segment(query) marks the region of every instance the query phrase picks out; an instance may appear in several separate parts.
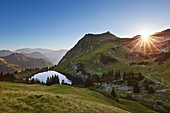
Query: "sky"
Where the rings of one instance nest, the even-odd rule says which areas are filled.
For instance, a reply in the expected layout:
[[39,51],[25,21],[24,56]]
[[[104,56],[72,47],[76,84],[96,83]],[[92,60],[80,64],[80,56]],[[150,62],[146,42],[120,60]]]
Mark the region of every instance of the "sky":
[[31,48],[40,48],[57,49],[69,49],[73,47],[85,34],[90,33],[96,34],[105,32],[109,31],[119,37],[132,37],[136,35],[141,35],[146,33],[150,33],[149,34],[170,28],[170,0],[0,0],[0,49],[7,49],[11,50],[28,47]]

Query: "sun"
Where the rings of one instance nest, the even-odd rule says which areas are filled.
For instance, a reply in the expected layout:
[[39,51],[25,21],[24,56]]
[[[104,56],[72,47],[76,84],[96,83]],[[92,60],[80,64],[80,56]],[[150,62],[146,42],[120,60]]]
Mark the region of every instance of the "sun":
[[149,36],[151,36],[147,34],[143,34],[141,37],[144,42],[148,41],[149,40]]
[[133,40],[128,44],[127,43],[127,47],[130,46],[130,52],[136,51],[144,53],[144,55],[145,57],[148,52],[148,54],[151,53],[153,54],[153,50],[158,50],[158,51],[160,50],[156,47],[155,42],[159,42],[160,44],[160,41],[156,40],[155,37],[150,34],[144,33],[142,33],[144,34],[139,37]]

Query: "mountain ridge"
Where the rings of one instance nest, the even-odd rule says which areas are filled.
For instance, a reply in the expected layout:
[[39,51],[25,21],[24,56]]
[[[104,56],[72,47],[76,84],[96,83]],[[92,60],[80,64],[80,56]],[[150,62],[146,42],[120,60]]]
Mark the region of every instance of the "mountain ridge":
[[[19,53],[23,53],[30,54],[34,52],[38,52],[42,54],[43,54],[44,57],[42,57],[46,59],[46,60],[50,59],[48,60],[54,64],[57,64],[62,57],[64,56],[67,51],[66,49],[56,50],[45,49],[39,48],[21,48],[23,49],[18,49],[13,52]],[[35,56],[31,56],[34,58],[35,58]],[[46,55],[47,58],[45,58]]]
[[17,53],[14,53],[10,55],[5,57],[0,58],[0,72],[3,72],[3,74],[8,73],[12,73],[16,71],[20,71],[24,69],[42,68],[50,66],[52,66],[52,64],[44,59],[38,59],[27,57],[25,55]]
[[[135,37],[131,38],[120,38],[108,32],[100,34],[87,34],[77,42],[74,47],[69,50],[66,54],[60,61],[56,68],[60,71],[66,72],[74,75],[83,76],[83,74],[81,73],[90,73],[95,74],[100,73],[100,75],[105,72],[107,72],[109,68],[111,69],[112,68],[118,70],[123,70],[127,69],[130,70],[134,70],[138,67],[142,69],[141,70],[145,69],[150,73],[155,71],[160,65],[156,66],[156,62],[150,61],[153,59],[150,51],[148,47],[147,52],[147,56],[143,58],[144,54],[143,51],[144,51],[142,46],[141,48],[141,52],[139,52],[136,48],[131,51],[132,47],[133,49],[131,42],[141,37],[140,35],[136,35]],[[169,51],[168,47],[169,43],[163,39],[160,39],[161,43],[162,44],[159,44],[155,42],[155,46],[159,47],[161,51],[156,50],[158,49],[153,49],[154,55],[159,54],[163,51]],[[143,68],[139,65],[136,67],[132,66],[128,66],[135,61],[138,61],[138,64],[143,64],[139,62],[141,62],[144,60],[145,62],[150,62],[154,65],[155,69],[153,68],[152,70],[148,71],[146,67],[152,66],[150,65],[147,66],[146,64],[144,68]],[[103,56],[102,57],[106,58],[110,57],[110,59],[115,59],[118,61],[114,63],[113,64],[109,62],[105,65],[101,65],[101,59],[101,54],[105,55]],[[161,32],[165,32],[168,31],[167,35],[170,31],[168,30],[167,30]],[[137,42],[133,43],[137,45]],[[147,57],[149,58],[148,61],[147,61]],[[139,57],[137,58],[132,58],[134,57]],[[153,58],[157,58],[156,56]],[[165,73],[169,73],[168,71]],[[105,68],[109,67],[108,69]],[[81,69],[82,72],[80,72]]]

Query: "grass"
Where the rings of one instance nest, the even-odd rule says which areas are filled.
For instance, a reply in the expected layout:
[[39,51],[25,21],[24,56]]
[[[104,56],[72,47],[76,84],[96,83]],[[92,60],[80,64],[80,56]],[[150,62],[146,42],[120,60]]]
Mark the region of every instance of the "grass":
[[153,112],[155,111],[149,109],[142,105],[134,101],[127,100],[123,99],[120,99],[120,102],[117,102],[108,98],[97,92],[90,90],[86,88],[80,88],[64,85],[55,85],[51,86],[37,85],[30,85],[18,83],[2,82],[0,82],[0,111],[6,113],[15,113],[15,112],[19,113],[24,112],[37,113],[44,112],[48,113],[69,112],[87,112],[89,113],[98,112],[104,113],[102,112],[113,113],[122,113],[131,112],[138,113]]
[[[88,46],[84,49],[81,49],[85,46],[74,48],[75,49],[69,52],[71,53],[75,53],[71,55],[71,57],[65,59],[61,64],[57,65],[56,69],[64,72],[71,73],[72,75],[76,75],[75,69],[70,64],[70,62],[82,63],[85,67],[85,69],[86,71],[91,73],[92,74],[99,74],[99,76],[103,73],[107,72],[112,69],[115,70],[120,70],[123,72],[124,70],[128,71],[141,72],[144,76],[148,76],[148,75],[152,78],[161,82],[165,84],[169,84],[170,82],[170,71],[169,65],[170,59],[169,59],[161,65],[158,65],[158,62],[154,62],[154,59],[152,58],[146,59],[142,58],[132,59],[126,59],[124,55],[126,54],[124,53],[129,53],[129,51],[123,44],[122,46],[123,41],[119,40],[110,42],[100,41],[106,39],[105,37],[101,38],[103,37],[93,38],[95,37],[91,38],[93,39],[89,38],[90,41]],[[101,64],[97,62],[93,62],[99,60],[99,59],[97,56],[98,53],[101,53],[107,56],[109,56],[118,60],[118,62],[112,63],[110,63],[106,65],[101,65]],[[143,67],[141,65],[133,66],[131,66],[127,65],[131,62],[142,62],[145,61],[151,63],[151,65],[147,65]],[[89,49],[89,48],[92,44],[94,48],[93,49]],[[87,43],[85,40],[81,42],[83,43]],[[115,48],[115,51],[111,51],[113,50],[110,48]],[[129,42],[124,41],[127,43]]]
[[47,71],[47,69],[38,69],[36,70],[30,70],[32,71],[28,70],[27,70],[14,74],[15,77],[18,81],[18,79],[21,80],[24,78],[29,77],[40,72]]

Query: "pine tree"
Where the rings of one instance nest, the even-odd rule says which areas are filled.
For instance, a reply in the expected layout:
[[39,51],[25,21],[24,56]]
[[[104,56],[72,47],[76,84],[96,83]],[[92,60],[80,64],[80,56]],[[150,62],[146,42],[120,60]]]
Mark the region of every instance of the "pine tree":
[[123,80],[125,80],[127,75],[125,71],[124,70],[123,76]]
[[115,97],[117,96],[115,92],[114,88],[112,88],[111,94],[114,98]]
[[145,90],[149,90],[149,85],[148,81],[146,81],[145,86]]
[[113,74],[113,70],[110,71],[110,76],[114,77],[112,76],[115,76]]
[[0,73],[0,81],[4,80],[3,79],[3,76],[1,71]]
[[118,77],[121,77],[120,71],[118,69]]
[[92,79],[91,81],[91,76],[87,76],[89,77],[85,80],[84,84],[84,88],[85,87],[93,86]]
[[55,84],[56,83],[55,78],[52,74],[51,80],[51,84]]
[[25,81],[26,84],[29,84],[29,78],[27,77]]
[[61,84],[65,84],[64,80],[62,80]]
[[138,80],[142,81],[141,80],[145,77],[143,77],[141,72],[139,72],[138,75]]
[[59,84],[59,80],[58,76],[55,75],[54,80],[55,80],[55,84]]
[[117,79],[118,75],[117,70],[115,73],[115,79]]
[[134,93],[139,93],[140,91],[140,87],[139,89],[138,83],[135,83],[133,90]]
[[152,86],[148,89],[148,94],[152,94],[156,92],[155,91]]
[[48,77],[47,76],[46,85],[48,86],[52,85],[50,83],[50,78]]
[[35,81],[33,77],[31,80],[31,84],[35,84]]

